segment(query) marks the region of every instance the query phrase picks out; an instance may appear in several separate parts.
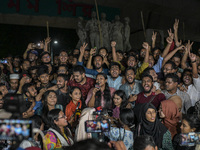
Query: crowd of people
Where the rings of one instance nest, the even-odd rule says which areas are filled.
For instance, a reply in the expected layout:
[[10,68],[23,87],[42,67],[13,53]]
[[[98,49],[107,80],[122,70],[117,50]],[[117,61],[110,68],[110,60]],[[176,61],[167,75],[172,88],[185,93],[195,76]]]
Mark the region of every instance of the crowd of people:
[[[88,44],[84,42],[80,49],[74,49],[70,54],[67,50],[62,50],[52,58],[48,50],[48,46],[52,39],[48,38],[37,47],[34,43],[29,43],[27,49],[22,56],[13,56],[9,55],[5,58],[6,62],[0,64],[0,118],[8,118],[13,115],[4,109],[5,97],[9,94],[22,94],[24,99],[25,107],[21,113],[22,119],[34,120],[36,123],[35,127],[39,128],[44,133],[44,137],[35,132],[31,146],[47,150],[59,148],[66,149],[110,149],[114,147],[119,150],[144,150],[148,149],[171,150],[189,150],[198,149],[198,143],[191,145],[191,143],[181,144],[183,134],[196,133],[200,132],[200,61],[199,54],[194,54],[192,51],[193,42],[188,41],[184,43],[178,39],[178,28],[179,20],[176,19],[173,27],[174,33],[170,28],[165,46],[157,42],[157,33],[152,33],[152,43],[143,42],[141,49],[131,49],[126,53],[121,50],[116,49],[117,42],[111,41],[111,49],[107,49],[103,47],[97,50],[96,48],[87,49]],[[100,133],[87,133],[85,127],[86,120],[96,120],[100,118],[109,120],[110,129]],[[104,142],[100,143],[98,140],[100,135]],[[20,147],[25,149],[27,144],[21,144]]]

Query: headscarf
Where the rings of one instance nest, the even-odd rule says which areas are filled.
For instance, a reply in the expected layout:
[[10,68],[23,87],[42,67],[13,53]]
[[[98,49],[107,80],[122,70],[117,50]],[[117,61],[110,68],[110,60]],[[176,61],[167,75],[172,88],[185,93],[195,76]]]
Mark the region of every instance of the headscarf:
[[172,100],[177,106],[179,110],[182,110],[182,99],[177,95],[173,96],[172,95],[169,99],[168,97],[168,100]]
[[90,138],[91,138],[91,133],[86,133],[85,130],[85,121],[88,120],[93,120],[93,112],[96,110],[93,108],[87,108],[83,109],[83,110],[80,117],[79,124],[77,127],[76,131],[75,140],[78,141],[84,140]]
[[163,118],[163,123],[168,129],[171,133],[172,137],[173,138],[176,133],[177,135],[177,124],[181,116],[181,113],[179,111],[177,105],[173,102],[175,101],[170,100],[166,100],[161,102],[162,110],[165,116],[164,120]]
[[136,131],[136,136],[143,135],[148,135],[152,136],[154,140],[156,145],[157,145],[159,149],[160,148],[162,147],[163,135],[166,133],[167,129],[158,119],[156,115],[156,117],[155,122],[149,122],[146,118],[146,113],[149,108],[151,108],[155,110],[156,112],[156,108],[153,104],[149,103],[144,103],[144,104],[140,106],[142,106],[140,110],[140,114],[142,114],[137,116],[139,117],[138,119],[140,120],[140,124],[137,126]]

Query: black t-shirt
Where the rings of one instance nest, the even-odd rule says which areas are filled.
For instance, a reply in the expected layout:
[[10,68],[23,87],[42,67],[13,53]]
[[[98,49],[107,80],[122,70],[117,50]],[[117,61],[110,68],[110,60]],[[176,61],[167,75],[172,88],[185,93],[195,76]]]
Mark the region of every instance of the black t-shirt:
[[65,112],[66,106],[70,101],[71,100],[71,96],[70,98],[68,91],[67,93],[62,93],[59,89],[56,91],[57,97],[57,104],[61,104],[63,107],[63,112]]

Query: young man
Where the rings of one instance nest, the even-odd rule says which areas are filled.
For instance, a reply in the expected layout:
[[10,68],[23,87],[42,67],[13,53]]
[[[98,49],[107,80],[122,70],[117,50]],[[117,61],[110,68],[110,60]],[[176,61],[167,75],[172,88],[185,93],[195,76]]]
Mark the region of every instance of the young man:
[[165,78],[167,74],[172,73],[176,73],[177,72],[177,68],[174,62],[170,60],[168,61],[167,61],[163,67],[163,71],[164,75]]
[[38,78],[39,82],[37,85],[37,90],[41,90],[42,88],[46,88],[47,89],[53,86],[55,84],[50,83],[50,77],[48,67],[44,65],[40,66],[40,67],[37,71]]
[[[90,75],[89,76],[89,77],[94,78],[96,78],[96,75],[99,73],[103,73],[108,74],[108,69],[103,68],[103,57],[100,55],[96,55],[94,56],[90,54],[90,56],[89,60],[92,60],[91,58],[92,58],[94,59],[93,60],[94,68],[96,69],[87,69],[90,68],[87,64],[87,68],[85,67],[84,66],[85,70],[85,73]],[[87,46],[87,44],[84,44],[82,47],[81,45],[79,58],[77,64],[79,65],[83,65],[83,58],[85,50],[85,49]],[[90,64],[91,66],[91,63]]]
[[1,83],[0,84],[0,92],[2,92],[2,94],[3,98],[7,93],[8,95],[8,90],[5,84]]
[[79,87],[81,89],[83,101],[84,100],[87,98],[87,95],[89,91],[93,86],[94,88],[95,82],[95,80],[91,78],[86,77],[85,74],[85,70],[83,66],[77,65],[78,66],[74,66],[73,71],[73,77],[74,79],[69,81],[69,85],[70,87],[75,86]]
[[41,113],[42,103],[41,99],[39,100],[36,98],[38,94],[37,90],[36,89],[34,84],[30,83],[27,83],[23,85],[22,90],[25,97],[26,109],[27,111],[23,113],[23,117],[26,118],[32,117],[34,114],[38,114],[37,115]]
[[9,79],[10,89],[9,88],[8,93],[16,93],[18,91],[19,83],[19,74],[10,74],[10,81]]
[[172,96],[177,95],[181,97],[182,101],[182,113],[186,114],[188,109],[192,106],[192,104],[190,98],[188,94],[183,92],[178,89],[178,86],[179,78],[176,74],[172,73],[170,73],[165,76],[165,87],[166,89],[161,92],[165,95],[166,99],[168,99]]
[[142,86],[144,90],[144,91],[138,94],[137,97],[136,104],[142,103],[146,103],[151,102],[158,110],[159,104],[160,106],[161,101],[166,100],[165,95],[161,93],[160,93],[156,95],[153,91],[152,93],[153,85],[153,80],[152,76],[148,75],[143,75],[142,78]]
[[116,62],[112,62],[110,66],[110,72],[111,76],[108,75],[107,78],[107,82],[109,86],[110,87],[114,88],[116,90],[120,89],[119,88],[122,84],[122,77],[120,76],[121,72],[121,66]]
[[160,91],[160,83],[158,83],[158,75],[157,75],[155,70],[152,68],[146,68],[143,73],[143,74],[152,76],[153,80],[153,83],[156,88],[157,91],[159,89]]
[[125,92],[127,97],[129,101],[130,102],[134,102],[136,100],[137,96],[137,94],[138,94],[143,91],[142,87],[138,80],[135,80],[135,74],[136,76],[135,69],[131,67],[128,67],[125,72],[126,83],[122,85],[121,85],[119,89],[124,91]]
[[192,104],[192,106],[194,106],[196,102],[200,100],[200,76],[198,74],[197,68],[196,55],[191,53],[189,56],[191,61],[192,69],[193,70],[187,69],[185,69],[183,73],[182,79],[183,83],[183,87],[190,97]]
[[56,90],[57,96],[57,104],[61,104],[63,107],[64,112],[66,107],[66,106],[70,101],[69,91],[68,88],[67,83],[68,85],[69,76],[65,74],[59,74],[57,77],[57,82],[56,84],[58,89]]
[[38,52],[35,50],[30,50],[26,53],[28,54],[27,58],[23,58],[25,59],[28,59],[30,63],[31,66],[36,66],[37,64],[38,56]]
[[30,62],[26,59],[25,58],[22,62],[21,66],[20,66],[22,71],[22,75],[24,73],[28,73],[28,71],[30,67]]

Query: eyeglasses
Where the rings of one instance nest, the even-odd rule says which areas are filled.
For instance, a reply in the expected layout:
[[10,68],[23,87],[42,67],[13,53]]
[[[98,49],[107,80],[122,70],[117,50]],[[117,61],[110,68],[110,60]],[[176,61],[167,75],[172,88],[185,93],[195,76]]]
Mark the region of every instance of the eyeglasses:
[[50,58],[50,56],[44,56],[41,58]]
[[57,118],[59,119],[66,118],[66,116],[64,115],[60,117]]

